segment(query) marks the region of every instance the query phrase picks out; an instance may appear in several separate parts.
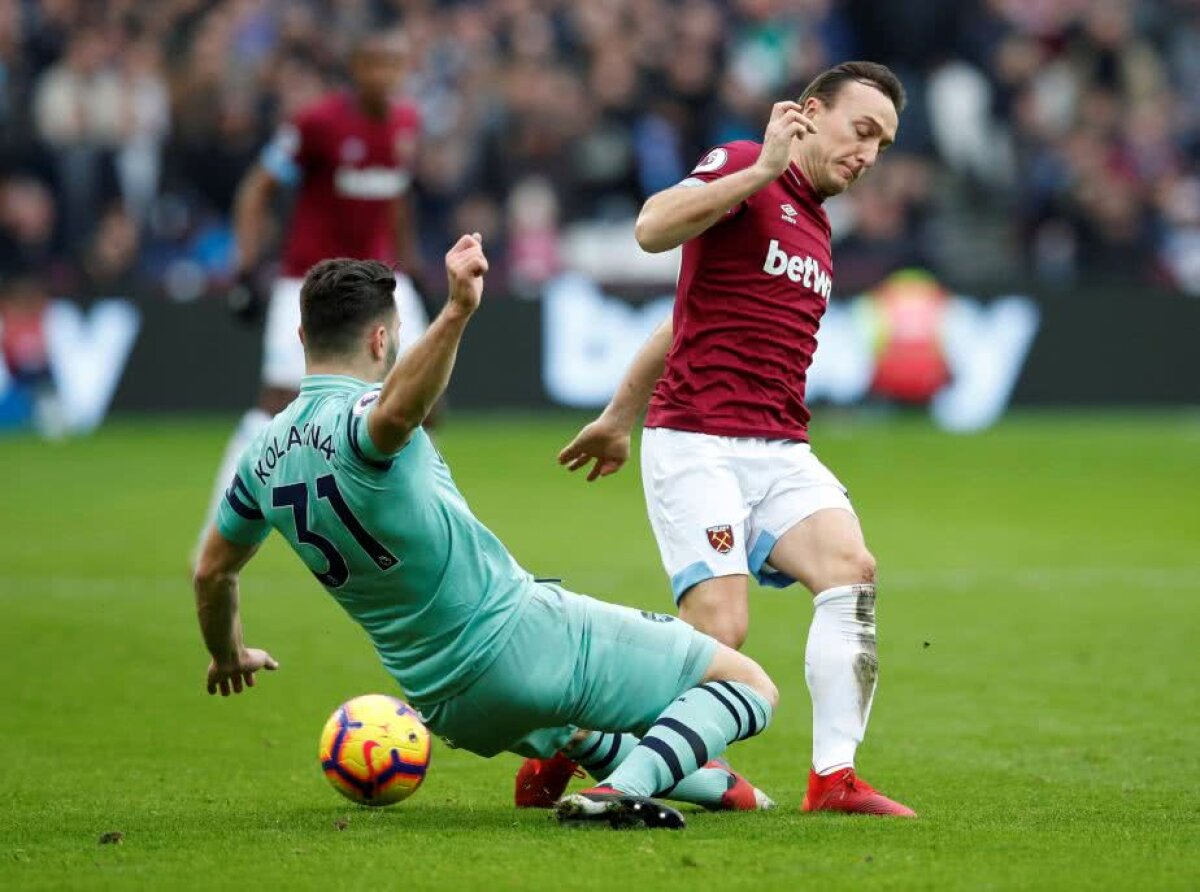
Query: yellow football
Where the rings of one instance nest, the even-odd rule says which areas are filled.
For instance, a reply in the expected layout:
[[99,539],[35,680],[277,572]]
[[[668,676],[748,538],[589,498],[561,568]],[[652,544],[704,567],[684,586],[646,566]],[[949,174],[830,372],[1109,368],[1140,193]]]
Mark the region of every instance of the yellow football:
[[412,794],[424,780],[431,756],[431,737],[416,711],[399,699],[388,695],[373,694],[356,697],[345,702],[330,717],[321,733],[319,753],[321,767],[331,785],[350,800],[367,806],[384,806],[400,802]]

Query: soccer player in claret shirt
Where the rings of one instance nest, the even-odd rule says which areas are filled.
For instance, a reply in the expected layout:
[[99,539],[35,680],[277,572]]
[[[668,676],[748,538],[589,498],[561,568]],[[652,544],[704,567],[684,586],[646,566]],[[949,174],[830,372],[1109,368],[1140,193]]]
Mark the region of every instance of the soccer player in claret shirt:
[[301,295],[303,341],[307,365],[299,394],[242,453],[199,561],[195,581],[200,626],[212,658],[207,675],[208,692],[241,692],[259,669],[277,668],[269,653],[243,646],[237,576],[272,528],[277,530],[330,594],[368,634],[381,659],[433,732],[459,747],[487,757],[506,751],[547,758],[560,751],[589,767],[602,784],[564,798],[557,806],[563,821],[600,821],[672,828],[684,826],[679,812],[648,797],[656,794],[721,810],[763,809],[770,801],[719,759],[727,744],[762,732],[773,716],[777,693],[769,677],[754,661],[672,617],[604,603],[537,580],[521,568],[496,537],[474,517],[420,423],[447,385],[464,329],[481,300],[487,261],[478,235],[463,236],[446,257],[450,296],[445,308],[398,364],[394,274],[379,262],[340,259],[321,262],[308,273]]
[[[414,275],[417,269],[417,252],[409,191],[416,154],[419,124],[416,109],[393,98],[402,81],[406,63],[406,43],[401,31],[387,30],[358,37],[349,56],[350,89],[335,91],[300,112],[282,126],[240,185],[234,212],[238,285],[233,292],[250,315],[258,305],[255,269],[261,264],[267,217],[274,193],[282,187],[295,188],[295,198],[283,243],[280,274],[267,301],[259,404],[244,415],[229,443],[219,468],[202,537],[213,520],[239,453],[297,393],[304,370],[304,354],[297,333],[300,322],[300,289],[307,269],[331,256],[381,260]],[[396,301],[405,323],[400,342],[401,353],[424,331],[427,315],[408,275],[397,275]]]
[[[673,315],[641,349],[607,409],[561,452],[559,459],[573,471],[593,462],[588,480],[616,472],[628,458],[631,427],[648,402],[642,445],[643,483],[650,519],[682,618],[731,647],[741,647],[749,629],[748,576],[778,587],[799,580],[815,597],[804,665],[813,705],[813,758],[803,810],[913,816],[913,811],[875,791],[855,773],[854,757],[865,730],[876,686],[875,565],[844,487],[810,450],[804,379],[817,345],[816,332],[832,290],[830,227],[821,202],[850,188],[893,142],[905,100],[902,85],[885,66],[851,61],[818,75],[798,100],[775,104],[762,143],[734,142],[711,150],[684,181],[646,201],[635,227],[640,246],[653,253],[684,246]],[[524,764],[518,777],[518,801],[532,786],[552,796],[570,764],[563,758]]]

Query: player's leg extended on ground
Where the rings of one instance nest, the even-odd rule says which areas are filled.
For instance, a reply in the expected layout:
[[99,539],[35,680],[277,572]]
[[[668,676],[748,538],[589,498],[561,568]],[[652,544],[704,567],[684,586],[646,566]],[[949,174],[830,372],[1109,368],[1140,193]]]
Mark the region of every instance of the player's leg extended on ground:
[[[679,604],[679,614],[681,619],[730,648],[740,649],[748,633],[749,617],[748,577],[740,573],[705,580],[693,586],[685,592]],[[725,793],[729,788],[730,772],[722,768],[702,768],[689,775],[671,790],[667,798],[701,805],[710,808],[719,806]]]
[[[562,753],[583,768],[597,781],[604,781],[632,753],[640,742],[640,738],[631,733],[578,731]],[[722,808],[724,798],[732,783],[734,773],[722,767],[701,767],[681,780],[669,793],[667,799],[699,805],[712,809]]]
[[[701,610],[692,612],[699,619],[709,621],[707,628],[689,620],[691,625],[719,640],[725,637],[736,639],[739,644],[745,637],[748,620],[747,576],[733,575],[707,580],[689,589],[685,603],[699,605]],[[562,749],[563,755],[576,763],[598,781],[604,781],[635,749],[641,739],[630,732],[601,732],[582,730],[576,732],[569,743]],[[666,794],[666,798],[714,809],[728,807],[724,800],[737,776],[725,767],[705,767],[703,762],[701,767],[689,774]],[[693,599],[692,595],[698,592],[704,597]]]
[[634,748],[603,784],[626,793],[639,796],[671,796],[673,788],[712,759],[718,758],[730,743],[762,732],[770,722],[778,699],[777,689],[758,663],[719,643],[700,684],[688,690],[668,705]]
[[789,529],[777,542],[769,556],[770,565],[796,579],[814,593],[814,613],[806,648],[806,677],[813,704],[813,769],[823,775],[853,765],[856,749],[863,739],[875,690],[878,665],[876,645],[875,606],[875,561],[866,547],[858,520],[850,511],[834,508],[820,510]]

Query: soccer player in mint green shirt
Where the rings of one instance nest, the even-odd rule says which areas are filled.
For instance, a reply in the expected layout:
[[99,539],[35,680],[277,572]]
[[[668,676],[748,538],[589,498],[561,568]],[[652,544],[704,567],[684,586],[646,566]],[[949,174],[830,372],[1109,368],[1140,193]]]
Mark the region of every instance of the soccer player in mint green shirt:
[[259,670],[279,668],[268,652],[244,646],[238,608],[239,574],[271,529],[277,530],[330,594],[368,634],[381,660],[434,732],[451,744],[488,757],[504,751],[586,767],[602,784],[559,800],[564,785],[537,782],[537,795],[519,804],[556,806],[563,821],[612,820],[680,828],[683,816],[650,796],[666,796],[722,809],[768,808],[771,801],[718,758],[729,743],[763,731],[773,715],[777,690],[758,664],[676,619],[613,605],[536,581],[472,513],[420,424],[447,385],[465,325],[480,304],[487,261],[478,235],[463,236],[445,257],[451,295],[444,310],[398,363],[394,273],[378,261],[327,260],[310,269],[301,292],[301,330],[307,369],[299,395],[245,451],[202,551],[194,580],[201,631],[212,658],[206,679],[209,693],[241,693]]

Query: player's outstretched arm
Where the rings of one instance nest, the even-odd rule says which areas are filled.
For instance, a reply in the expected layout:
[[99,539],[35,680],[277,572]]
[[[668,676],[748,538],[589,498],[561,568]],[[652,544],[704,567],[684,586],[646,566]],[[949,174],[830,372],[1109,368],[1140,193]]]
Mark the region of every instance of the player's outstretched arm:
[[761,152],[753,165],[701,185],[678,185],[650,197],[643,206],[635,225],[635,236],[642,249],[650,253],[667,251],[702,233],[715,224],[730,210],[780,176],[789,165],[792,142],[807,133],[816,133],[816,125],[802,113],[799,103],[787,101],[775,104],[765,133]]
[[393,368],[384,381],[378,404],[367,417],[368,431],[375,446],[384,453],[398,452],[425,417],[447,386],[466,324],[480,304],[488,262],[483,252],[480,234],[463,235],[445,257],[450,294],[447,304],[425,333]]
[[224,538],[214,527],[209,533],[194,576],[194,586],[198,617],[203,637],[212,658],[207,672],[206,686],[210,695],[220,690],[223,697],[254,685],[254,673],[261,669],[275,670],[279,665],[266,651],[244,647],[238,605],[240,572],[257,550],[257,546],[238,545]]
[[589,482],[617,472],[628,460],[632,427],[647,406],[655,384],[662,374],[673,339],[673,322],[670,317],[654,331],[638,352],[606,408],[596,420],[584,427],[558,455],[559,463],[574,471],[596,461],[586,477]]

